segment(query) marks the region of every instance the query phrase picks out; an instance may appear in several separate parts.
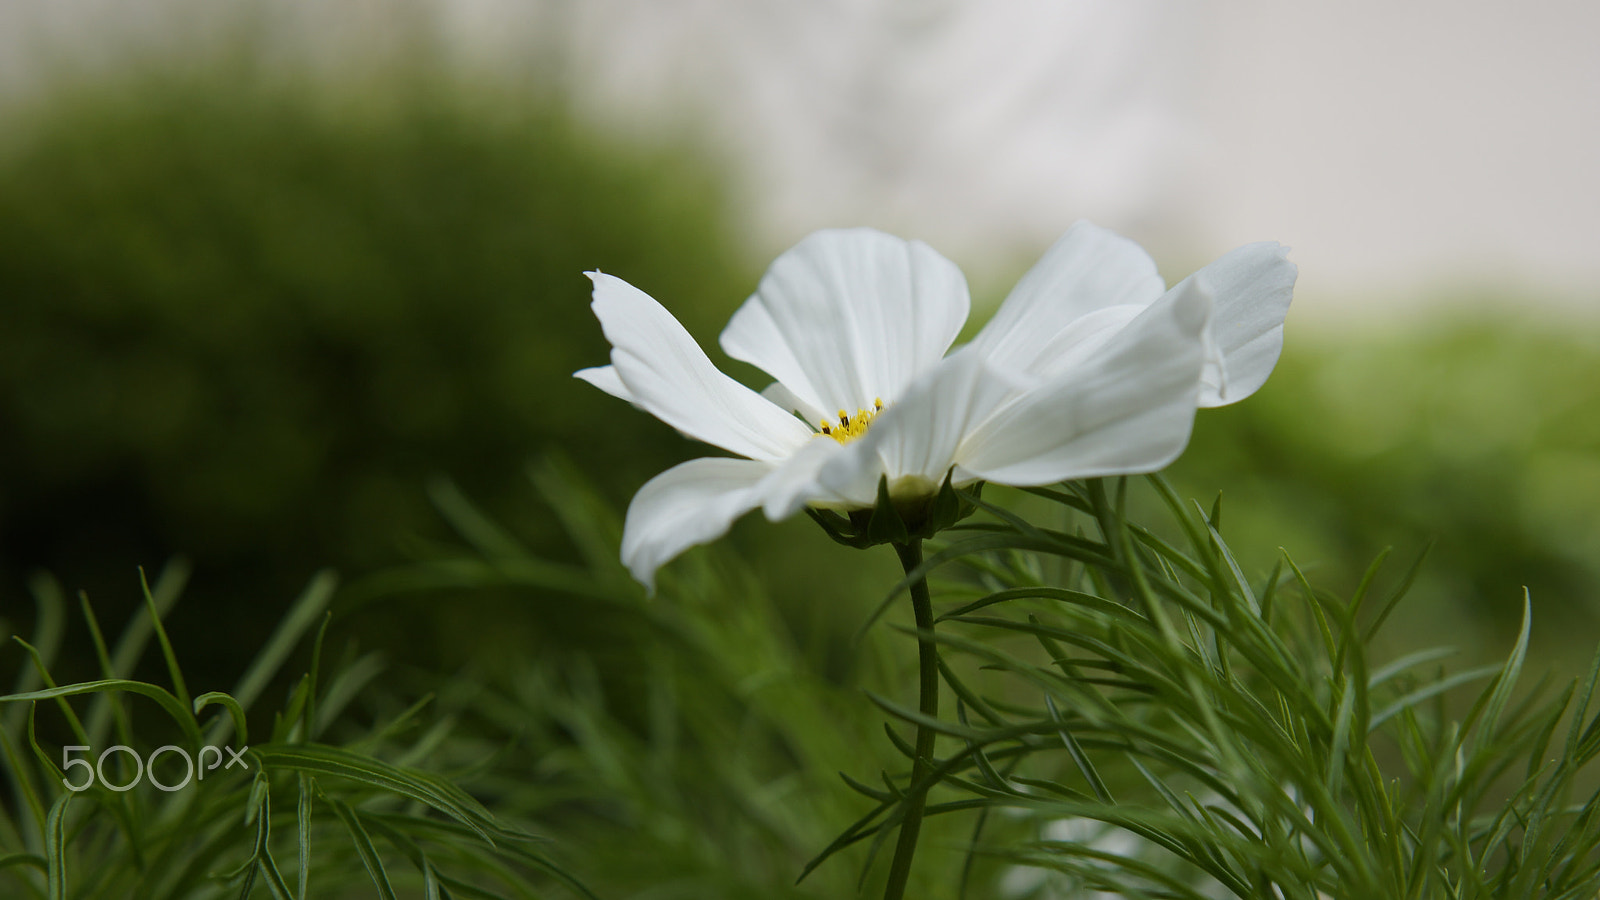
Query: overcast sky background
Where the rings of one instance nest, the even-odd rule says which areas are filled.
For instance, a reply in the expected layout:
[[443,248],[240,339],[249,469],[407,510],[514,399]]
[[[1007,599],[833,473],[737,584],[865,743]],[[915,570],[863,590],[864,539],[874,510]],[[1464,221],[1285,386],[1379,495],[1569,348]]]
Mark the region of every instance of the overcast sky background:
[[738,179],[756,255],[771,256],[818,226],[866,223],[927,240],[978,277],[1010,275],[1077,218],[1090,218],[1138,238],[1155,252],[1171,279],[1239,244],[1269,238],[1290,244],[1302,271],[1295,316],[1370,320],[1471,294],[1500,294],[1542,308],[1600,314],[1600,4],[1582,0],[1517,3],[1476,0],[1344,0],[1296,4],[1255,0],[347,0],[220,3],[207,0],[0,0],[0,94],[26,97],[61,63],[114,69],[129,56],[185,54],[241,27],[257,33],[290,63],[336,70],[357,60],[402,52],[422,34],[472,76],[515,83],[553,74],[597,120],[628,134],[690,133],[720,149]]

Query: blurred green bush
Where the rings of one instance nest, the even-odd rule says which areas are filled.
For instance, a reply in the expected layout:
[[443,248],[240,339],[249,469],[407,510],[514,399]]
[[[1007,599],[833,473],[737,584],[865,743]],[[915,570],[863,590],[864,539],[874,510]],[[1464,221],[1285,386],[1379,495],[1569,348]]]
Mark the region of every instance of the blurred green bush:
[[278,616],[276,601],[323,564],[357,572],[400,559],[403,540],[438,530],[423,487],[430,476],[446,472],[500,516],[522,515],[523,461],[557,441],[622,502],[634,485],[690,451],[672,431],[569,377],[573,369],[605,362],[607,347],[589,311],[587,270],[602,267],[646,286],[695,327],[715,328],[753,280],[731,256],[722,195],[707,163],[680,148],[635,148],[590,132],[557,104],[481,95],[424,74],[383,78],[359,88],[297,85],[226,64],[193,76],[145,75],[119,85],[65,88],[0,122],[0,486],[0,584],[15,599],[30,568],[50,567],[76,587],[120,597],[135,564],[154,566],[176,551],[199,559],[196,592],[238,615],[237,627],[264,630]]
[[1377,551],[1393,545],[1397,572],[1433,544],[1394,634],[1411,633],[1420,642],[1477,633],[1493,648],[1516,630],[1525,585],[1534,601],[1535,640],[1555,649],[1569,640],[1586,655],[1600,622],[1600,337],[1581,323],[1479,314],[1386,333],[1303,335],[1291,326],[1288,353],[1265,387],[1245,403],[1200,413],[1191,445],[1173,469],[1174,480],[1206,502],[1221,489],[1230,540],[1260,572],[1271,567],[1273,547],[1284,547],[1348,595]]

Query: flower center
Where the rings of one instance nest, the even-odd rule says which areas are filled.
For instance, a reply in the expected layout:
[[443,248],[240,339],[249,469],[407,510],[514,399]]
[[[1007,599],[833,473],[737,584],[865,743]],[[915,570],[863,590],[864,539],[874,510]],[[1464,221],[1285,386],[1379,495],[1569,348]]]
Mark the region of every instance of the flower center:
[[872,409],[858,409],[854,415],[847,414],[843,409],[838,411],[837,422],[823,420],[820,425],[821,433],[832,438],[841,444],[845,444],[865,434],[871,422],[885,407],[881,398],[876,398]]

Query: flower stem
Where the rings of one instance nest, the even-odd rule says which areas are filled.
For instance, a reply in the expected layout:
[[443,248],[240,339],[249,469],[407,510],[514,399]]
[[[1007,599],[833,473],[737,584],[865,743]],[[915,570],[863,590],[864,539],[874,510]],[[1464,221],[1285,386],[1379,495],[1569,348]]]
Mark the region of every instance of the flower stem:
[[[885,900],[900,900],[905,892],[918,839],[926,801],[926,786],[918,787],[928,776],[932,768],[935,734],[931,728],[918,724],[910,786],[905,799],[905,809],[884,895]],[[939,681],[937,648],[933,638],[934,621],[929,590],[925,577],[919,577],[911,584],[910,589],[918,635],[919,663],[919,711],[929,719],[937,718]],[[906,543],[893,545],[908,577],[922,562],[921,538],[914,538]]]

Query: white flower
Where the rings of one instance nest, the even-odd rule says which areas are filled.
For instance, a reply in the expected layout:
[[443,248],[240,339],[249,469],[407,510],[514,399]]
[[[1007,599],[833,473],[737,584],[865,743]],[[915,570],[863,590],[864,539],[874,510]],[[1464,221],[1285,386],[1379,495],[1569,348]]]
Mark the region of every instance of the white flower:
[[758,506],[774,522],[809,506],[843,510],[873,507],[881,478],[898,504],[935,494],[948,475],[955,487],[980,481],[1033,486],[1077,478],[1156,471],[1171,462],[1187,443],[1195,410],[1241,400],[1260,387],[1277,361],[1296,270],[1279,244],[1260,243],[1238,248],[1167,291],[1151,259],[1135,242],[1079,221],[1023,277],[987,326],[969,343],[946,355],[967,317],[971,301],[960,269],[926,245],[867,229],[818,231],[778,258],[720,336],[727,354],[760,367],[777,381],[759,394],[718,371],[674,317],[647,295],[616,277],[593,272],[593,308],[612,347],[611,365],[577,371],[576,376],[643,409],[687,435],[745,458],[699,458],[671,468],[642,486],[628,509],[621,556],[637,580],[652,588],[655,570],[685,549],[723,535],[734,520]]

